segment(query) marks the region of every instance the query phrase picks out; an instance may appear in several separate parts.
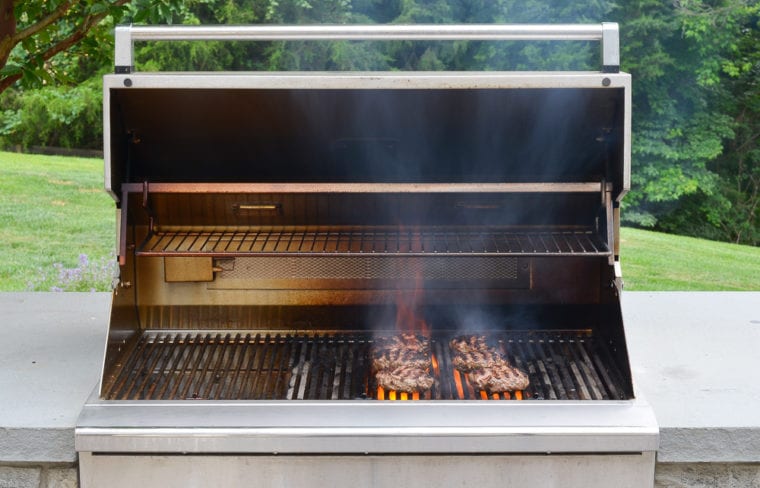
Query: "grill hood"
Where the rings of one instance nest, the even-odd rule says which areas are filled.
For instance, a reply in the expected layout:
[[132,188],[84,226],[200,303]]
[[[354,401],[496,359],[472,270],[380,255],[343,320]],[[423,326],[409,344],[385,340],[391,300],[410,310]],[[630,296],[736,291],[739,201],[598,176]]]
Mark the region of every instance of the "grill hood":
[[[122,182],[294,182],[507,182],[511,181],[558,182],[611,181],[617,196],[624,190],[624,89],[616,88],[551,88],[515,89],[506,77],[503,89],[479,88],[473,75],[471,88],[382,89],[371,86],[389,75],[379,74],[353,77],[354,89],[277,89],[278,81],[262,75],[247,81],[272,82],[272,88],[224,89],[176,88],[131,88],[111,89],[110,103],[112,187]],[[332,75],[311,75],[322,84],[343,80]],[[300,80],[308,85],[309,75]],[[416,77],[408,75],[410,85]]]
[[202,182],[335,183],[350,182],[401,183],[610,182],[612,198],[618,201],[629,187],[629,151],[627,134],[629,79],[627,74],[557,74],[550,82],[543,76],[527,73],[355,73],[205,75],[201,74],[142,74],[136,75],[113,75],[106,78],[106,124],[107,186],[118,198],[122,183]]

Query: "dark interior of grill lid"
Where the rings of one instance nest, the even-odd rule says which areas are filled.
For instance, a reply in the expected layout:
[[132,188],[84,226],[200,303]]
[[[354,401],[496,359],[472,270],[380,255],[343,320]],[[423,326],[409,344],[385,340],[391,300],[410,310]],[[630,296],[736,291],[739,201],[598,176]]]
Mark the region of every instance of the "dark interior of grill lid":
[[614,195],[622,188],[623,90],[615,89],[340,90],[252,89],[248,90],[158,89],[111,90],[112,184],[117,193],[121,182],[467,182],[567,182],[608,181],[615,184]]

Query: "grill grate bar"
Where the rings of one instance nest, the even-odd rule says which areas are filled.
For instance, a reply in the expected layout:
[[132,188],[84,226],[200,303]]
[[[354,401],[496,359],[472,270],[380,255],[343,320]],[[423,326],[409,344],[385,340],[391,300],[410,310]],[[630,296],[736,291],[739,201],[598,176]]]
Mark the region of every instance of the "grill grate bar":
[[[377,398],[378,388],[369,360],[373,340],[371,336],[357,333],[328,334],[235,333],[207,332],[170,334],[164,331],[146,331],[127,352],[122,367],[104,393],[105,399],[180,399],[323,399],[328,400]],[[523,392],[491,394],[474,389],[467,375],[453,369],[447,335],[434,336],[431,342],[433,359],[431,372],[437,380],[431,391],[419,393],[419,398],[441,400],[579,399],[584,400],[623,399],[623,375],[617,368],[609,350],[610,345],[601,343],[585,331],[531,331],[497,332],[491,334],[503,356],[530,376],[530,386]]]
[[481,255],[520,254],[534,255],[579,254],[597,256],[610,254],[608,247],[596,233],[587,230],[579,231],[512,232],[506,231],[481,232],[428,230],[394,232],[360,231],[254,231],[247,229],[239,232],[221,231],[196,232],[162,231],[152,233],[137,250],[138,255],[151,256],[196,255],[229,256],[280,254],[309,255],[331,254],[352,255],[425,255],[429,254],[446,255],[466,254]]

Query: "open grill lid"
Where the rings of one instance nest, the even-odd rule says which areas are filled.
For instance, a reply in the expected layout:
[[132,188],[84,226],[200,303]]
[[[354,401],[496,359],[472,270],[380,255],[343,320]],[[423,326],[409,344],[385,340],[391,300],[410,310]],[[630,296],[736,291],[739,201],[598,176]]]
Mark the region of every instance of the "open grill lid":
[[[117,74],[105,78],[105,122],[106,186],[118,200],[122,183],[212,182],[217,183],[331,183],[354,182],[381,183],[516,183],[611,182],[613,199],[618,201],[629,187],[630,77],[617,71],[618,54],[617,24],[580,26],[518,26],[514,25],[430,26],[314,26],[279,28],[258,25],[244,28],[117,28]],[[213,39],[296,39],[592,39],[602,41],[602,72],[485,72],[258,73],[133,73],[131,50],[133,40]]]
[[[261,88],[239,89],[176,88],[142,88],[114,89],[111,94],[111,140],[116,151],[111,154],[112,174],[123,182],[346,182],[447,183],[486,182],[612,182],[618,195],[624,188],[624,94],[622,89],[544,88],[522,89],[510,87],[507,78],[503,89],[486,88],[458,89],[365,89],[360,86],[370,78],[355,78],[356,89],[295,89]],[[327,82],[332,75],[315,75]]]

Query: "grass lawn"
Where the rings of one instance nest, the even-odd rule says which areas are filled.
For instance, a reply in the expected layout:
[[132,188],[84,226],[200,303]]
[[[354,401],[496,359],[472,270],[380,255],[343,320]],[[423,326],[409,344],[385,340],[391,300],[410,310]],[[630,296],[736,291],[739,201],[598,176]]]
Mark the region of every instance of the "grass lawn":
[[115,247],[115,213],[113,200],[105,193],[103,179],[103,161],[99,159],[47,156],[0,152],[0,246],[0,291],[20,291],[28,289],[29,282],[39,281],[42,275],[51,276],[57,273],[53,265],[58,262],[68,269],[78,267],[80,254],[86,254],[91,261],[102,260],[113,254]]
[[713,290],[756,291],[760,290],[760,248],[666,234],[624,227],[621,231],[621,265],[626,290]]
[[[60,285],[60,275],[67,279],[81,271],[80,255],[87,254],[90,263],[111,261],[115,243],[114,203],[103,189],[103,161],[98,159],[30,155],[0,152],[0,291],[23,291],[32,283],[41,291]],[[621,259],[626,289],[639,291],[670,290],[760,290],[760,248],[750,247],[624,228],[622,232]],[[106,289],[110,280],[101,278],[100,289]]]

